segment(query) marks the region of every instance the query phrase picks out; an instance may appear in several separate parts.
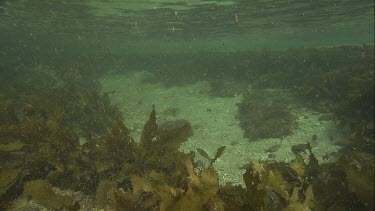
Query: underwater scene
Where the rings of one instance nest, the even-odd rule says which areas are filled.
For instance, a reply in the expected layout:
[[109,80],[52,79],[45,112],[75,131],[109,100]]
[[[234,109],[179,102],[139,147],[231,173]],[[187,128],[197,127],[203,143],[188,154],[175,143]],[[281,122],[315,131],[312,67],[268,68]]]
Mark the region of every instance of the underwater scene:
[[166,211],[275,211],[374,210],[374,0],[368,0],[135,0],[0,0],[0,210],[33,211],[45,210]]

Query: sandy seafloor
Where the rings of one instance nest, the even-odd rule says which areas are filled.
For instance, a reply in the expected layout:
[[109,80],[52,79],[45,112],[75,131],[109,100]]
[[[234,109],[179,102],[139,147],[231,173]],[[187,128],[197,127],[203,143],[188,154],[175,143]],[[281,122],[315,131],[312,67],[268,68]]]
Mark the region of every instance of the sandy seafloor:
[[[213,165],[218,172],[221,186],[228,182],[243,185],[242,176],[245,170],[239,168],[253,160],[262,161],[270,160],[269,153],[264,150],[280,143],[280,138],[274,138],[250,141],[243,136],[244,131],[239,125],[239,121],[236,117],[238,108],[236,104],[240,102],[242,96],[236,96],[229,98],[213,97],[209,95],[209,84],[205,80],[184,86],[167,87],[160,83],[151,83],[145,82],[151,73],[141,71],[134,73],[106,75],[101,81],[103,92],[112,92],[110,96],[112,103],[118,107],[124,114],[125,125],[129,128],[134,139],[138,142],[143,127],[149,116],[153,104],[156,108],[158,124],[168,120],[184,119],[189,121],[193,128],[193,135],[182,145],[180,150],[184,152],[195,151],[197,147],[204,149],[210,156],[214,156],[218,147],[227,146],[224,153]],[[317,140],[313,142],[313,152],[320,162],[329,162],[336,158],[334,154],[341,148],[334,143],[347,139],[349,134],[339,127],[335,121],[324,118],[320,118],[323,114],[302,107],[292,110],[298,118],[298,125],[292,135],[283,138],[280,149],[274,153],[273,160],[287,162],[295,158],[290,146],[297,144],[304,144],[312,140],[313,135],[317,135]],[[196,153],[196,159],[208,163],[203,157]],[[323,156],[330,155],[328,159]]]

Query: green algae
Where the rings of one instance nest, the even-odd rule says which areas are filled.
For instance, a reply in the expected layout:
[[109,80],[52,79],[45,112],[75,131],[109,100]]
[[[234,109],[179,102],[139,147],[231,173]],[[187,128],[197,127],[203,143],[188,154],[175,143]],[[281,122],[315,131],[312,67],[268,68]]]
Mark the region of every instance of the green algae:
[[73,199],[67,196],[62,196],[55,193],[52,189],[52,185],[45,180],[34,180],[32,181],[26,182],[24,185],[24,194],[31,196],[32,200],[41,205],[49,209],[62,209],[63,207],[67,207],[73,204]]

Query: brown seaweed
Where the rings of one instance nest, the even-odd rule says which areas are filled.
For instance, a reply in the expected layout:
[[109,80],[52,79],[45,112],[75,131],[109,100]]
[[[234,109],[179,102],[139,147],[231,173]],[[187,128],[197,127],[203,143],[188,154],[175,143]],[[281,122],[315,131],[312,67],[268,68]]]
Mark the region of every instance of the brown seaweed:
[[244,136],[251,141],[267,138],[282,138],[291,134],[296,124],[296,117],[292,114],[290,106],[290,97],[282,92],[271,91],[264,89],[254,89],[245,93],[242,102],[238,104],[238,112],[237,117],[240,121],[240,125],[244,131]]
[[218,148],[215,156],[212,160],[210,164],[212,165],[219,157],[221,157],[226,147],[227,146],[222,146]]
[[[373,57],[365,57],[371,59],[370,65],[361,65],[362,58],[355,61],[345,69],[338,68],[325,75],[307,74],[301,78],[312,83],[300,85],[296,82],[289,88],[311,97],[317,95],[327,98],[335,96],[331,93],[341,93],[344,101],[333,107],[337,115],[358,128],[354,137],[343,149],[337,162],[326,164],[319,164],[308,143],[291,147],[296,157],[290,164],[275,162],[261,163],[254,161],[245,166],[246,171],[243,177],[246,188],[229,184],[219,186],[217,173],[212,165],[224,152],[225,146],[219,147],[213,159],[202,149],[196,151],[212,163],[206,168],[200,165],[200,172],[193,168],[199,164],[193,163],[194,153],[184,153],[178,150],[181,145],[192,133],[190,122],[179,120],[157,124],[156,113],[154,106],[143,130],[140,144],[133,140],[118,111],[110,102],[107,94],[100,94],[96,84],[81,85],[78,80],[68,81],[75,78],[79,69],[63,68],[58,75],[52,68],[42,66],[38,69],[45,69],[47,81],[38,80],[43,71],[29,71],[25,75],[28,82],[15,86],[10,83],[1,84],[6,92],[1,92],[0,107],[0,156],[1,160],[0,209],[8,210],[12,200],[23,196],[49,209],[78,209],[80,203],[74,198],[66,195],[64,191],[75,191],[96,199],[95,209],[107,208],[118,210],[168,210],[179,209],[202,210],[315,210],[374,210],[374,188],[373,135],[373,114]],[[288,128],[278,131],[267,130],[280,120],[269,118],[270,122],[263,124],[265,111],[258,112],[251,99],[247,99],[240,107],[251,110],[245,120],[263,123],[253,127],[258,133],[256,138],[264,136],[286,136],[294,124],[288,124]],[[289,119],[290,111],[280,92],[281,98],[269,98],[255,102],[268,108],[274,116],[286,117],[287,123],[293,123],[294,118]],[[277,85],[273,77],[290,77],[281,75],[262,74],[262,83]],[[297,55],[292,51],[287,51],[282,57],[283,62],[286,58]],[[325,50],[305,53],[311,58]],[[308,163],[299,153],[309,151]],[[262,95],[262,89],[258,89],[251,96]],[[276,104],[268,99],[279,99]],[[87,143],[81,145],[79,141],[84,139]],[[27,72],[25,67],[21,67],[21,72]],[[58,79],[59,74],[67,80]],[[243,62],[249,64],[257,61]],[[324,79],[327,83],[320,83]]]
[[200,155],[208,160],[211,160],[210,156],[207,154],[207,152],[200,148],[197,148],[197,151]]
[[197,148],[197,152],[203,157],[210,161],[210,165],[211,165],[220,157],[221,157],[226,147],[227,146],[222,146],[218,148],[214,158],[211,158],[207,153],[207,152],[200,148]]

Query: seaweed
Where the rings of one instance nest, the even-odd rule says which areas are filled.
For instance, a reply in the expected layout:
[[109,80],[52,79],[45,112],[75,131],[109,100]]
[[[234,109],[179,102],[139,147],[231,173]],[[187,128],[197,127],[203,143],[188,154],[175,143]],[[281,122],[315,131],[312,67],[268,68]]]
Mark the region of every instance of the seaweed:
[[145,148],[150,147],[151,144],[153,140],[153,138],[157,135],[155,134],[158,126],[157,127],[156,120],[156,115],[155,108],[154,105],[148,121],[146,123],[142,132],[141,140],[140,141],[140,145]]
[[200,155],[208,160],[211,160],[210,156],[207,154],[207,152],[200,148],[197,148],[197,151]]
[[358,199],[365,202],[369,210],[372,210],[374,207],[374,200],[373,202],[374,194],[374,167],[373,156],[366,153],[360,152],[354,152],[356,153],[347,154],[340,158],[339,163],[343,168],[346,174],[346,179],[348,184],[348,190],[354,193]]
[[219,157],[221,157],[226,147],[227,146],[222,146],[218,148],[214,158],[212,160],[210,164],[212,165]]
[[0,174],[0,195],[3,195],[13,187],[17,182],[20,175],[20,173],[19,169],[13,168],[15,169],[1,169]]
[[291,108],[289,107],[287,99],[283,99],[283,95],[274,91],[260,90],[247,91],[241,103],[238,104],[238,114],[237,116],[240,121],[240,125],[244,131],[244,136],[248,138],[252,141],[265,138],[280,138],[292,134],[296,124],[296,117],[291,112]]
[[[137,143],[131,138],[128,130],[122,121],[116,117],[106,124],[108,128],[102,136],[90,137],[87,143],[80,145],[77,134],[59,124],[52,129],[43,121],[35,121],[34,124],[46,128],[43,134],[35,134],[28,128],[36,128],[32,125],[22,126],[25,135],[40,139],[36,146],[31,141],[19,142],[7,141],[4,145],[4,153],[25,152],[24,162],[28,164],[2,171],[2,199],[19,194],[21,192],[11,192],[12,187],[22,192],[19,186],[24,187],[23,194],[31,197],[35,202],[51,209],[71,208],[76,210],[79,203],[69,196],[63,196],[60,192],[66,189],[81,191],[88,195],[95,196],[96,208],[112,208],[118,210],[172,210],[181,209],[204,210],[289,210],[316,209],[320,210],[333,209],[369,209],[373,207],[370,197],[374,190],[365,184],[371,184],[373,164],[368,157],[362,156],[343,158],[337,163],[320,165],[308,144],[303,145],[302,150],[293,150],[296,158],[288,164],[275,162],[263,163],[253,161],[248,165],[243,176],[246,188],[231,185],[219,186],[217,173],[212,165],[225,152],[225,146],[219,147],[213,159],[202,149],[197,149],[198,153],[210,161],[211,165],[198,171],[193,168],[198,164],[193,162],[194,153],[185,154],[179,151],[179,147],[192,133],[190,122],[179,120],[157,124],[154,106],[142,134],[142,142]],[[309,161],[307,165],[299,153],[303,151],[309,152]],[[40,118],[37,111],[23,120],[24,125],[27,118]],[[5,134],[16,130],[9,127]],[[362,139],[360,132],[357,139]],[[42,139],[44,134],[49,139]],[[20,175],[30,175],[25,177]]]
[[[373,193],[372,181],[368,181],[373,178],[373,173],[370,173],[373,168],[373,162],[363,162],[371,165],[367,173],[358,171],[353,169],[349,159],[344,159],[337,163],[324,164],[320,165],[313,154],[309,149],[310,157],[307,165],[303,158],[299,153],[295,153],[296,158],[288,164],[275,162],[271,162],[262,164],[253,160],[246,168],[246,171],[243,176],[246,187],[245,190],[240,187],[235,187],[228,184],[219,189],[219,193],[225,204],[226,208],[233,210],[316,210],[338,209],[342,210],[359,209],[372,210],[373,204],[370,199]],[[367,187],[359,187],[365,184],[371,185]],[[354,196],[352,190],[357,190]]]
[[[194,162],[194,152],[186,153],[179,151],[180,146],[193,134],[191,124],[185,120],[179,120],[157,123],[155,106],[153,107],[148,120],[145,124],[140,142],[133,140],[117,109],[111,105],[107,94],[100,94],[95,84],[78,85],[64,81],[55,86],[43,89],[50,84],[43,84],[12,90],[17,93],[17,98],[7,93],[0,101],[0,133],[0,168],[0,209],[7,209],[10,201],[22,195],[49,209],[79,209],[81,201],[71,196],[67,196],[64,191],[78,191],[86,196],[95,197],[95,208],[122,210],[173,210],[177,209],[196,210],[302,210],[312,209],[319,210],[373,210],[374,182],[374,173],[373,155],[367,152],[373,148],[373,139],[368,139],[368,131],[371,131],[371,118],[365,119],[364,125],[358,128],[353,138],[343,149],[337,162],[320,165],[308,144],[291,147],[296,159],[289,163],[272,162],[262,163],[254,161],[245,166],[246,171],[243,175],[245,187],[228,184],[219,187],[219,178],[213,165],[225,150],[225,146],[219,147],[213,159],[202,149],[197,149],[198,153],[211,162],[209,166],[195,169],[199,164]],[[280,137],[290,134],[294,126],[294,120],[287,96],[279,91],[255,89],[246,94],[245,99],[239,106],[239,111],[245,111],[241,125],[251,130],[248,135],[252,139],[267,137]],[[352,80],[356,88],[361,82],[367,87],[372,84],[365,83],[359,75],[359,79]],[[59,81],[58,74],[50,74],[45,77]],[[308,163],[303,159],[302,152],[308,154]],[[350,107],[356,107],[360,101],[354,100]],[[273,125],[281,123],[287,127],[282,129]],[[267,115],[276,116],[275,120]],[[36,70],[41,75],[43,70]],[[358,89],[361,93],[366,89]],[[266,81],[269,85],[274,82]]]
[[[185,163],[192,159],[192,155],[182,153],[178,151],[180,144],[185,141],[191,133],[191,124],[184,120],[173,121],[164,123],[159,126],[156,123],[156,114],[154,106],[149,119],[145,124],[140,143],[131,142],[131,150],[134,156],[133,159],[122,160],[122,165],[110,179],[103,177],[99,184],[96,194],[103,207],[106,201],[107,205],[111,205],[118,209],[146,210],[156,206],[173,206],[171,205],[163,205],[168,202],[162,202],[163,198],[163,193],[170,189],[165,189],[166,186],[179,189],[186,186],[188,181],[187,177],[188,173]],[[119,137],[123,137],[120,133]],[[109,196],[109,200],[105,200]]]
[[216,207],[217,210],[223,210],[223,204],[220,199],[215,196],[218,190],[219,190],[219,186],[217,174],[213,167],[211,166],[206,169],[202,171],[200,175],[196,175],[193,169],[193,165],[190,159],[186,161],[186,166],[190,179],[187,190],[179,189],[172,189],[166,190],[161,193],[161,199],[160,210],[179,210],[183,209],[194,210],[205,210],[204,207]]
[[24,185],[24,194],[27,195],[31,196],[32,200],[41,205],[42,205],[48,209],[61,209],[65,207],[66,208],[72,205],[74,200],[70,197],[66,196],[62,196],[58,194],[56,194],[52,188],[51,184],[47,183],[49,182],[45,180],[34,180],[32,181],[26,182]]
[[227,146],[222,146],[218,148],[214,158],[210,158],[210,157],[203,149],[199,148],[197,148],[197,152],[202,156],[208,160],[210,161],[210,165],[214,165],[212,164],[220,157],[221,157],[226,147]]

